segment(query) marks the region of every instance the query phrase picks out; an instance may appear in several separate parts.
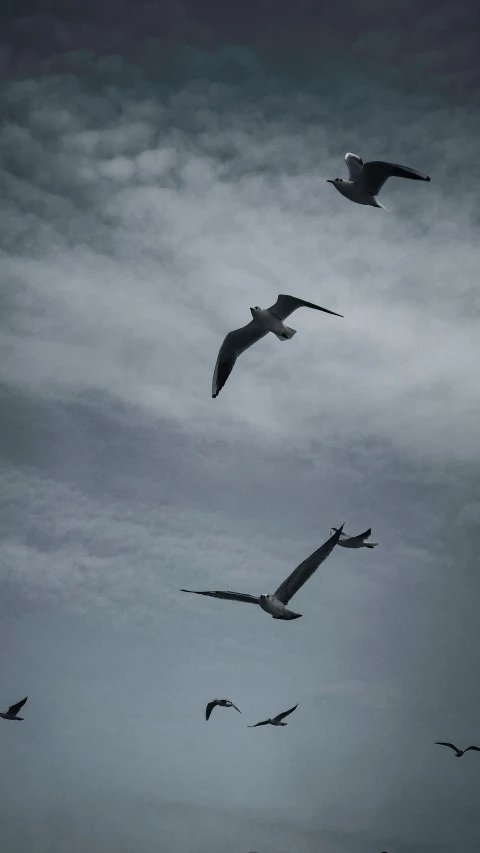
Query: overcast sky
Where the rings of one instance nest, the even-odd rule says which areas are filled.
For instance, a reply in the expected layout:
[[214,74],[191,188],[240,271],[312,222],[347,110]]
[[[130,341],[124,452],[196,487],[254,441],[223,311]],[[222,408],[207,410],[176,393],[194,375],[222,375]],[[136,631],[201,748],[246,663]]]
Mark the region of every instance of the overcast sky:
[[[435,740],[480,744],[479,546],[480,500],[479,284],[478,27],[476,6],[426,3],[418,21],[412,4],[327,3],[262,1],[231,11],[227,2],[28,4],[3,14],[1,164],[0,460],[1,710],[28,694],[22,725],[1,721],[1,839],[19,853],[319,853],[476,853],[480,839],[480,759],[470,752],[459,762]],[[270,592],[343,521],[349,534],[371,527],[379,548],[355,552],[337,548],[293,601],[301,620],[276,622],[258,608],[184,595],[180,587]],[[218,399],[211,399],[211,379],[219,347],[227,331],[249,322],[251,304],[267,307],[286,292],[344,314],[343,319],[301,310],[288,321],[299,333],[284,345],[270,335],[240,358]],[[390,212],[350,204],[325,179],[346,175],[344,152],[407,164],[432,176],[430,184],[389,180],[381,195]],[[286,729],[245,727],[299,703]],[[230,698],[243,712],[216,709],[207,725],[204,706],[214,696]]]

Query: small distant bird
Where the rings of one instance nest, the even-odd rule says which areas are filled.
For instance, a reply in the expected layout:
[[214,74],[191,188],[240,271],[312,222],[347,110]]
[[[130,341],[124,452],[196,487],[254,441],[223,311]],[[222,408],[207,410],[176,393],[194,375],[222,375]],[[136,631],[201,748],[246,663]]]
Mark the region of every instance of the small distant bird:
[[284,718],[290,714],[298,707],[298,702],[294,707],[282,713],[277,715],[276,717],[265,720],[254,725],[250,725],[246,727],[256,727],[270,724],[274,726],[286,726],[288,723],[282,722]]
[[345,158],[349,173],[349,180],[339,178],[327,180],[344,196],[355,203],[386,209],[379,201],[377,195],[389,177],[393,176],[415,180],[430,181],[430,177],[411,168],[383,161],[372,161],[365,163],[358,155],[351,153],[346,153]]
[[[341,534],[338,544],[343,547],[348,548],[359,548],[363,547],[372,549],[379,544],[375,542],[369,543],[363,541],[371,536],[371,530],[370,528],[363,533],[354,536],[350,536],[345,533]],[[332,535],[338,530],[335,528],[331,528],[331,533]]]
[[435,742],[435,744],[440,745],[444,745],[453,749],[456,753],[455,757],[462,757],[467,751],[471,750],[480,752],[480,747],[474,746],[470,746],[463,750],[458,749],[453,743],[445,742]]
[[207,704],[206,711],[206,720],[208,721],[213,710],[216,706],[227,707],[232,707],[236,709],[240,713],[241,713],[240,709],[230,701],[225,699],[215,699]]
[[185,592],[218,598],[256,604],[275,619],[292,620],[300,617],[302,615],[289,610],[285,606],[312,575],[319,566],[329,555],[339,540],[343,529],[343,524],[337,532],[299,565],[279,587],[273,594],[263,594],[258,597],[252,595],[227,591],[194,591],[186,589],[180,590]]
[[25,718],[17,717],[18,713],[25,704],[28,697],[25,697],[24,699],[17,703],[9,707],[8,711],[4,713],[0,713],[0,717],[4,719],[9,720],[23,721]]
[[227,380],[239,355],[263,337],[269,332],[273,332],[280,341],[291,339],[297,331],[283,324],[283,320],[300,307],[307,307],[337,316],[342,317],[341,315],[310,302],[288,295],[279,295],[276,303],[266,310],[257,306],[249,309],[253,319],[249,324],[227,334],[219,351],[212,381],[212,397],[216,398]]

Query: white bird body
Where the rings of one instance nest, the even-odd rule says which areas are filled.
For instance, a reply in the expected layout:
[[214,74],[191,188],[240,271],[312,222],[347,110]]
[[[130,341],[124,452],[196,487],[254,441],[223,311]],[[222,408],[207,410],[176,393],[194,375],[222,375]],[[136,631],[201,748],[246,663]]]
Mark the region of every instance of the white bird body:
[[286,620],[298,618],[301,614],[294,613],[293,611],[287,609],[284,603],[283,603],[273,595],[269,594],[265,594],[259,596],[259,606],[266,612],[270,614],[273,618]]
[[284,580],[273,594],[263,594],[259,596],[254,596],[250,594],[219,590],[201,591],[182,589],[181,591],[205,596],[254,604],[259,605],[261,609],[270,614],[274,619],[289,620],[297,619],[302,615],[289,610],[286,606],[292,598],[306,582],[329,555],[339,540],[343,529],[343,524],[335,533],[314,552],[295,568],[288,577]]
[[355,203],[388,210],[378,199],[378,193],[388,178],[396,176],[413,180],[430,181],[430,177],[411,168],[384,161],[371,161],[366,163],[357,155],[349,152],[345,156],[345,160],[349,173],[349,179],[336,178],[328,180],[342,195]]
[[297,331],[285,325],[281,319],[274,314],[268,309],[261,309],[260,307],[250,308],[253,319],[258,322],[260,326],[267,331],[274,333],[280,340],[286,340],[292,338]]
[[384,205],[361,184],[338,178],[330,181],[343,196],[358,204],[377,207],[389,211]]

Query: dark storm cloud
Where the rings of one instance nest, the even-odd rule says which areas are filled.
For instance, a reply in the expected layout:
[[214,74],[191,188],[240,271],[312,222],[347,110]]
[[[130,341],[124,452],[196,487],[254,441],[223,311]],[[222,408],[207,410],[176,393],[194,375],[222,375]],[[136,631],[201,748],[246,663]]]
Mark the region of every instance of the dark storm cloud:
[[[179,45],[210,50],[228,45],[250,48],[274,62],[277,72],[283,76],[286,62],[291,70],[307,66],[310,73],[330,74],[324,60],[347,62],[353,70],[361,68],[375,79],[400,83],[408,90],[439,91],[455,101],[465,103],[477,97],[480,63],[480,48],[477,5],[473,1],[457,4],[429,1],[420,5],[412,0],[385,4],[378,0],[362,3],[343,0],[333,4],[307,0],[287,4],[281,0],[257,0],[235,5],[215,0],[164,0],[160,3],[142,2],[133,4],[125,0],[98,3],[52,2],[41,5],[25,0],[22,4],[4,5],[2,11],[3,33],[2,65],[5,71],[20,74],[35,67],[38,60],[49,60],[76,49],[93,51],[95,56],[117,54],[140,62],[151,71],[160,66],[165,74],[164,60],[170,59]],[[335,77],[340,69],[332,66],[331,72]]]
[[[476,742],[479,689],[471,674],[478,669],[478,397],[473,366],[478,363],[478,117],[457,84],[471,79],[470,40],[454,41],[471,12],[421,11],[430,39],[417,91],[399,88],[419,66],[424,43],[407,6],[394,42],[398,17],[382,11],[383,31],[373,35],[376,56],[407,54],[375,84],[346,56],[322,62],[303,84],[285,67],[279,75],[247,48],[183,51],[169,64],[151,52],[136,63],[87,53],[65,55],[63,68],[4,84],[1,153],[3,294],[1,315],[2,635],[0,640],[6,701],[29,692],[27,723],[1,730],[9,787],[3,803],[7,836],[20,850],[44,853],[61,844],[73,850],[244,850],[352,853],[474,849],[478,835],[478,762],[457,762],[432,744],[437,738]],[[373,552],[336,551],[297,597],[302,620],[288,630],[255,609],[180,595],[180,586],[268,592],[342,520],[352,533],[371,525],[380,546]],[[72,14],[61,38],[108,53],[112,45],[142,45],[141,25],[154,37],[158,14],[177,16],[172,32],[197,45],[204,39],[230,41],[226,14],[199,16],[186,4],[122,14],[106,6]],[[296,337],[286,348],[269,339],[242,357],[218,401],[209,398],[212,369],[224,333],[247,319],[249,304],[270,304],[278,292],[292,292],[345,314],[344,320],[295,314]],[[344,172],[344,150],[402,161],[432,174],[430,186],[386,184],[390,214],[349,205],[324,180]],[[299,701],[289,728],[255,738],[245,724]],[[238,722],[225,714],[206,726],[203,702],[220,693],[233,697],[245,715]],[[374,8],[352,10],[340,23],[366,56],[370,36],[354,22],[373,20]],[[265,5],[250,13],[252,38],[266,41]],[[294,44],[288,9],[275,4],[277,31]],[[322,41],[337,45],[341,7],[336,6]],[[326,18],[303,4],[304,37]],[[453,47],[442,56],[436,51],[450,25]],[[38,36],[63,13],[52,6]],[[30,39],[35,20],[15,26]]]

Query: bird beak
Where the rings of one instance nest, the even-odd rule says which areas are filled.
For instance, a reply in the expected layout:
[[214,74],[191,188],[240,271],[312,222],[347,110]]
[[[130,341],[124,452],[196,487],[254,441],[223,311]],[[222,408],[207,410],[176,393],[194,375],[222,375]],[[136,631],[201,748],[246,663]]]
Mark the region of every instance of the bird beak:
[[326,183],[327,182],[334,183],[334,180],[332,179],[327,179]]

